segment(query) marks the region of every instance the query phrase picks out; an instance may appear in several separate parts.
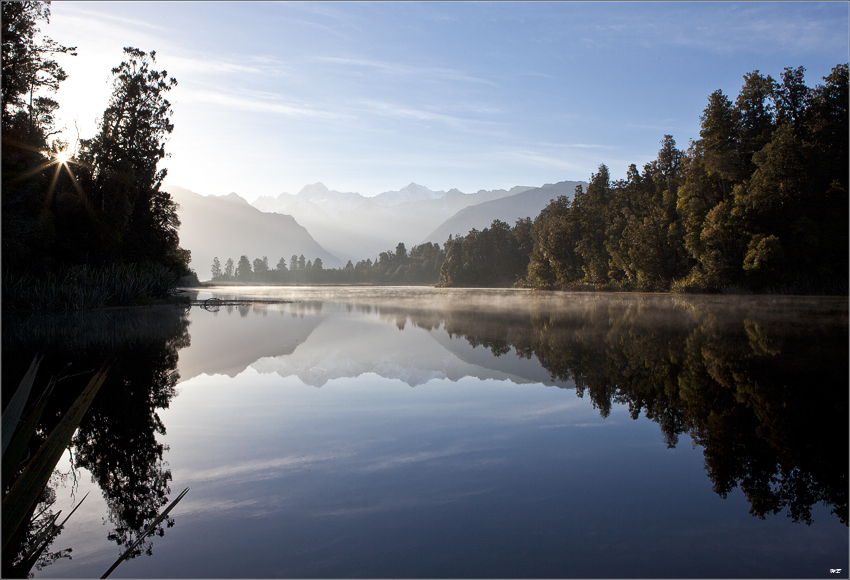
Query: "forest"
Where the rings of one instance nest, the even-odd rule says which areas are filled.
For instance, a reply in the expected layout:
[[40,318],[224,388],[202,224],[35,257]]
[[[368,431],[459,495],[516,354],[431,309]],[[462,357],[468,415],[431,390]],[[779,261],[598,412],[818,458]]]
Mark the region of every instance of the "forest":
[[179,220],[171,196],[159,188],[167,172],[157,166],[167,155],[164,144],[173,129],[171,105],[165,96],[178,82],[166,72],[155,70],[156,54],[130,47],[124,48],[124,61],[112,69],[112,91],[94,137],[71,144],[52,137],[60,132],[55,120],[59,105],[54,96],[67,75],[55,59],[59,54],[76,56],[75,49],[45,37],[38,40],[39,24],[49,22],[50,4],[41,2],[2,2],[2,196],[3,258],[2,267],[4,308],[84,308],[166,298],[173,293],[181,277],[189,275],[190,252],[179,247]]
[[[743,76],[745,82],[734,102],[719,90],[712,93],[700,119],[700,138],[681,151],[671,135],[664,135],[658,157],[640,170],[631,164],[624,180],[612,180],[604,164],[591,177],[586,191],[578,187],[571,201],[564,196],[552,201],[530,224],[518,222],[509,235],[504,223],[448,241],[439,280],[440,286],[519,285],[542,289],[701,292],[847,293],[848,267],[848,64],[836,65],[823,83],[811,89],[804,84],[804,67],[786,68],[778,81],[754,71]],[[521,259],[530,243],[532,248],[526,260]]]

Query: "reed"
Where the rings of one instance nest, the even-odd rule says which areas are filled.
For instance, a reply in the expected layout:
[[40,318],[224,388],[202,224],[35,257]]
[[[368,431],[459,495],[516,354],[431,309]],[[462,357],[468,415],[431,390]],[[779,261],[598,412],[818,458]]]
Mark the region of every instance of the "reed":
[[67,267],[38,276],[28,273],[18,276],[6,271],[3,280],[3,292],[4,308],[35,310],[84,310],[108,306],[125,306],[165,299],[174,295],[179,279],[176,273],[164,266],[152,264],[111,264],[100,268],[92,268],[86,265]]

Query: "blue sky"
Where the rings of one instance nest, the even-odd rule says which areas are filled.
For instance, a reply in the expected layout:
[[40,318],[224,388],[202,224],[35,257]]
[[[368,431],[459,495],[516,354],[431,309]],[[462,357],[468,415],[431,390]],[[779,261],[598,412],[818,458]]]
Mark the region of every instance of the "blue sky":
[[173,105],[175,129],[167,146],[168,182],[207,195],[235,192],[248,199],[298,190],[319,180],[332,189],[374,195],[415,182],[434,190],[458,188],[463,192],[586,179],[604,162],[615,178],[623,177],[630,163],[641,166],[655,157],[664,134],[672,134],[682,149],[699,134],[699,117],[712,90],[721,89],[734,100],[745,73],[756,69],[777,79],[784,67],[806,66],[807,85],[814,86],[837,64],[848,61],[850,4],[843,2],[469,2],[286,3],[258,2],[55,2],[43,32],[61,43],[78,46],[79,56],[60,58],[70,76],[57,94],[68,138],[91,137],[110,95],[109,70],[121,62],[124,45],[157,52],[157,68],[167,69],[180,83],[168,96]]

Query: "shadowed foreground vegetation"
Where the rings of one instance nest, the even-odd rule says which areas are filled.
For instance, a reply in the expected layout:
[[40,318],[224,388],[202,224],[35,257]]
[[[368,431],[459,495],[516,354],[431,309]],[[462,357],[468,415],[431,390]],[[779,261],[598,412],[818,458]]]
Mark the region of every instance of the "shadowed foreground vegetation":
[[[115,542],[123,552],[132,547],[129,557],[153,553],[153,540],[143,534],[153,523],[155,536],[162,536],[176,522],[172,517],[156,521],[170,494],[171,472],[162,455],[167,448],[156,439],[166,432],[157,410],[167,408],[176,394],[178,350],[189,344],[186,310],[169,306],[149,309],[110,309],[66,314],[17,312],[3,316],[3,385],[16,385],[35,353],[44,353],[30,400],[38,400],[52,376],[57,387],[50,394],[28,446],[33,452],[41,447],[104,360],[110,362],[108,373],[75,432],[69,431],[67,447],[70,451],[71,472],[54,471],[49,483],[29,509],[24,524],[3,543],[3,577],[15,577],[24,561],[24,556],[37,541],[42,527],[55,516],[52,506],[60,483],[74,488],[81,467],[87,469],[97,483],[108,507],[103,540]],[[72,557],[72,545],[52,550],[49,543],[42,554],[29,566],[39,570],[58,559]],[[27,466],[27,454],[13,464],[4,453],[4,495]],[[3,389],[3,409],[8,408],[13,389]]]
[[54,120],[60,105],[53,97],[67,75],[55,59],[56,54],[76,55],[74,47],[67,47],[45,37],[38,40],[39,24],[49,20],[49,2],[2,2],[2,232],[2,266],[4,307],[74,309],[130,303],[137,300],[162,298],[175,288],[181,277],[189,275],[190,252],[179,247],[177,209],[169,194],[159,188],[167,172],[157,166],[167,155],[163,146],[173,127],[170,121],[172,110],[166,95],[177,82],[165,72],[155,70],[155,53],[128,47],[124,51],[125,60],[112,70],[112,93],[94,137],[71,144],[51,138],[59,132]]

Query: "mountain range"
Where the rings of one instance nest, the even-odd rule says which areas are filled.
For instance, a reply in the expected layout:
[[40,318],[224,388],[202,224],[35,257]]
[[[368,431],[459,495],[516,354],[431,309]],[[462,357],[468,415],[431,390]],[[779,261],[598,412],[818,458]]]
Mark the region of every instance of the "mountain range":
[[577,184],[587,188],[587,182],[566,181],[553,184],[547,184],[539,188],[527,189],[512,195],[484,202],[464,208],[445,221],[423,239],[422,242],[445,243],[449,236],[465,235],[473,228],[481,230],[489,226],[496,218],[512,226],[519,219],[529,217],[533,220],[551,200],[559,196],[565,196],[571,200]]
[[507,190],[482,190],[469,195],[454,188],[448,191],[433,191],[423,186],[412,183],[398,191],[386,192],[370,198],[357,193],[344,193],[330,190],[320,182],[305,187],[296,195],[283,193],[275,198],[266,196],[255,199],[252,205],[266,212],[275,212],[291,215],[312,234],[318,243],[345,262],[350,259],[353,263],[368,258],[374,259],[380,253],[394,248],[401,241],[409,248],[419,243],[444,221],[466,207],[517,194],[533,188],[520,186]]
[[551,199],[563,195],[571,198],[576,185],[586,186],[585,182],[567,181],[540,187],[517,186],[507,190],[481,190],[469,195],[458,190],[438,191],[413,183],[399,190],[366,197],[358,193],[334,191],[319,183],[306,186],[296,195],[283,193],[276,197],[263,196],[250,203],[235,193],[224,196],[203,196],[184,188],[171,185],[162,186],[179,206],[181,246],[192,251],[191,266],[202,280],[209,279],[213,258],[218,257],[223,268],[228,257],[237,263],[242,254],[251,259],[268,257],[270,267],[274,268],[281,257],[288,261],[292,255],[304,255],[307,260],[321,259],[325,268],[341,268],[349,259],[354,263],[369,258],[376,259],[381,252],[393,250],[400,241],[409,248],[427,242],[443,245],[450,235],[465,235],[473,228],[482,230],[498,218],[512,226],[520,218],[535,218]]

